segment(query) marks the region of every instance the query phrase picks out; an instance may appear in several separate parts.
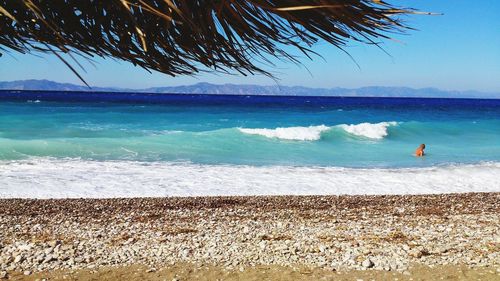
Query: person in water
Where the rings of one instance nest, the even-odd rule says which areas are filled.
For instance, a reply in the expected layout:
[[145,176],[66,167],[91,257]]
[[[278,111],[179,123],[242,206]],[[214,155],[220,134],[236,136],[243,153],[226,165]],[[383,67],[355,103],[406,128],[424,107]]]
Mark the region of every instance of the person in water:
[[425,147],[425,144],[422,144],[416,149],[415,156],[420,157],[424,156],[425,155],[424,151]]

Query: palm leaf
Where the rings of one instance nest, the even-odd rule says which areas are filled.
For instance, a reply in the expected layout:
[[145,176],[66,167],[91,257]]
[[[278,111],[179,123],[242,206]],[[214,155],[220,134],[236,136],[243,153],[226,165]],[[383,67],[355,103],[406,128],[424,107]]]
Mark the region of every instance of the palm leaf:
[[54,1],[32,0],[0,0],[0,49],[24,53],[35,51],[48,52],[74,52],[89,58],[96,56],[117,58],[150,70],[154,70],[171,75],[191,75],[209,69],[222,72],[236,71],[245,75],[258,73],[272,75],[255,62],[259,60],[268,61],[270,56],[298,63],[299,59],[282,48],[286,45],[294,46],[307,56],[314,53],[310,48],[319,40],[323,40],[341,49],[351,40],[375,44],[382,39],[390,39],[389,33],[403,32],[409,28],[401,22],[399,15],[415,13],[415,10],[398,8],[379,0],[312,0],[308,1],[280,0],[126,0],[60,0]]

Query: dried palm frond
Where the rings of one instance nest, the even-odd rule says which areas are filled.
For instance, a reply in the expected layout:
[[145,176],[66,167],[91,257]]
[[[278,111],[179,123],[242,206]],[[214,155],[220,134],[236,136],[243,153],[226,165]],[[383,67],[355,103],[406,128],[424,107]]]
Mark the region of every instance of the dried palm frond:
[[194,74],[207,69],[224,72],[236,71],[244,75],[259,73],[269,75],[271,74],[257,65],[256,61],[269,61],[270,56],[298,63],[298,58],[283,49],[290,44],[308,56],[314,53],[310,47],[320,39],[342,49],[348,41],[352,40],[375,44],[375,40],[387,38],[389,33],[408,29],[397,16],[416,12],[410,9],[398,9],[387,3],[376,0],[312,0],[308,1],[286,0],[103,0],[56,0],[52,1],[36,0],[0,0],[0,51],[12,50],[23,53],[37,51],[57,54],[72,70],[77,73],[58,53],[73,52],[88,58],[95,56],[110,57],[124,60],[149,70],[156,70],[173,76]]

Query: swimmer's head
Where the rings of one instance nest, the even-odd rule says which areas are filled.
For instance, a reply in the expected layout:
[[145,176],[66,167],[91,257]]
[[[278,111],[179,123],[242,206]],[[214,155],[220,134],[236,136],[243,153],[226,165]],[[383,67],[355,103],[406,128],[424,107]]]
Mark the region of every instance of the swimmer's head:
[[421,144],[419,147],[419,148],[424,149],[425,149],[425,144]]

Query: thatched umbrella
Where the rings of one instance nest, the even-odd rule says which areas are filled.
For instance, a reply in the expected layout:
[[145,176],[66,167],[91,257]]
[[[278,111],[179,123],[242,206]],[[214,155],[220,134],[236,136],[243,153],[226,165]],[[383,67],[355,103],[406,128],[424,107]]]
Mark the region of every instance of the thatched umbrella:
[[207,69],[224,72],[236,71],[244,75],[258,73],[270,75],[257,61],[269,62],[268,57],[274,57],[298,63],[299,59],[282,48],[286,45],[294,46],[308,57],[314,53],[310,48],[316,42],[321,39],[341,49],[351,40],[377,44],[379,39],[388,39],[391,32],[401,32],[408,28],[401,21],[398,15],[416,12],[414,10],[396,8],[386,2],[375,0],[312,0],[308,1],[288,0],[84,0],[59,0],[55,1],[33,0],[0,0],[0,52],[12,50],[23,53],[36,51],[53,53],[62,60],[78,75],[71,65],[61,56],[61,52],[81,55],[89,59],[94,56],[109,57],[125,60],[146,69],[159,71],[173,76],[194,74]]

